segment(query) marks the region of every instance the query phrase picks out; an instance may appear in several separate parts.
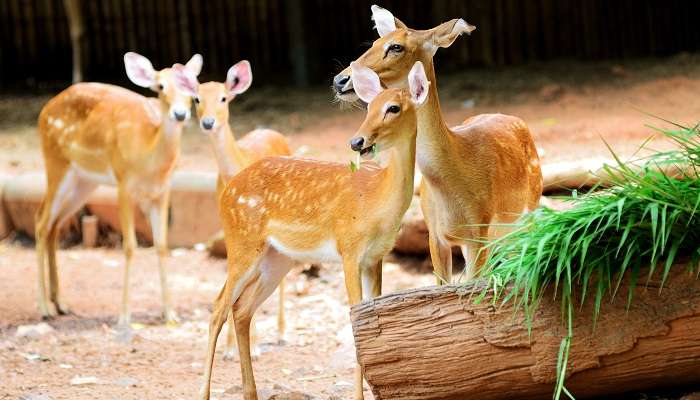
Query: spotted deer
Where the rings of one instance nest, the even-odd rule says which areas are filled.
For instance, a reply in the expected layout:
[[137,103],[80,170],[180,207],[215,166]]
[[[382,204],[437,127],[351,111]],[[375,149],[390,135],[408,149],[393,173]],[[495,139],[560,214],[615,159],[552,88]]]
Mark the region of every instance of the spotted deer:
[[[36,215],[36,243],[39,283],[38,298],[39,308],[43,317],[51,317],[68,312],[60,300],[56,255],[58,232],[62,223],[85,204],[89,195],[100,185],[117,186],[120,224],[122,229],[125,258],[123,289],[119,326],[126,327],[130,324],[129,294],[129,275],[135,244],[133,201],[137,201],[149,219],[158,256],[164,318],[168,323],[176,320],[169,295],[165,262],[167,254],[167,230],[170,177],[178,158],[183,124],[190,116],[191,98],[175,89],[171,68],[156,71],[148,59],[135,53],[125,53],[124,60],[127,74],[131,81],[139,86],[152,89],[158,94],[158,98],[148,98],[121,87],[98,83],[79,83],[71,86],[53,98],[43,107],[38,120],[38,127],[45,166],[47,185],[45,196]],[[201,69],[202,57],[195,54],[185,67],[197,75]]]
[[[448,48],[461,34],[468,34],[477,29],[461,19],[454,19],[428,30],[412,30],[385,9],[375,5],[371,8],[379,39],[354,62],[376,71],[382,83],[388,87],[406,87],[409,69],[418,60],[426,66],[427,77],[433,84],[425,106],[418,110],[417,162],[423,177],[420,187],[421,206],[429,232],[429,244],[431,257],[438,284],[450,282],[452,277],[451,247],[460,246],[466,262],[465,277],[469,279],[476,274],[485,261],[487,253],[483,243],[497,234],[499,229],[515,221],[522,213],[536,208],[542,191],[542,177],[539,159],[533,139],[525,122],[516,117],[499,114],[483,114],[468,118],[459,127],[448,128],[443,119],[436,85],[433,57],[439,48]],[[333,81],[337,97],[345,101],[356,101],[351,67],[336,75]]]
[[[352,306],[363,299],[380,295],[382,259],[392,248],[403,216],[412,198],[415,160],[416,110],[426,99],[429,85],[422,64],[418,62],[412,71],[408,90],[392,89],[382,91],[378,77],[369,69],[356,65],[352,66],[358,95],[370,104],[366,118],[355,137],[351,141],[351,148],[363,154],[370,153],[375,146],[388,153],[388,164],[383,168],[374,163],[363,163],[355,173],[345,164],[295,158],[271,157],[254,163],[231,180],[220,196],[220,208],[228,255],[228,274],[225,284],[215,302],[210,322],[203,399],[209,399],[211,375],[217,338],[229,310],[233,310],[240,359],[245,400],[257,399],[249,346],[249,327],[254,311],[274,289],[290,268],[293,261],[342,263],[349,302]],[[355,399],[363,399],[362,375],[358,367],[356,376]]]
[[[246,59],[234,65],[228,70],[225,82],[210,82],[199,84],[197,77],[191,70],[181,65],[173,66],[175,82],[179,90],[193,98],[201,130],[210,139],[219,170],[217,185],[217,199],[221,194],[224,187],[237,173],[250,164],[266,156],[286,156],[291,154],[288,142],[284,136],[278,132],[268,129],[257,129],[248,133],[241,140],[236,140],[229,124],[229,103],[237,96],[247,91],[252,82],[252,70],[250,64]],[[280,343],[284,341],[285,327],[284,303],[285,299],[284,278],[279,284],[278,321],[278,331]],[[234,331],[232,315],[230,313],[225,358],[233,358],[234,340]],[[254,353],[258,352],[255,345]]]

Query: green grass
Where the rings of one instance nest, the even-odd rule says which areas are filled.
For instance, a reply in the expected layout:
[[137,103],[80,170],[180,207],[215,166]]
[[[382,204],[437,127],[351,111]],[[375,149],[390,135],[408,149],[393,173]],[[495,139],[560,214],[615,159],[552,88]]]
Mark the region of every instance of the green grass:
[[[494,301],[502,304],[513,302],[516,308],[523,311],[529,328],[540,299],[551,288],[561,305],[563,319],[568,326],[567,336],[562,340],[557,362],[557,381],[553,398],[558,399],[563,395],[574,398],[564,387],[570,344],[573,336],[572,321],[578,304],[592,298],[594,302],[593,325],[598,317],[602,301],[607,297],[616,295],[624,276],[629,274],[631,283],[626,294],[628,303],[633,301],[633,291],[637,284],[644,284],[654,273],[662,273],[662,287],[673,265],[681,259],[690,261],[691,268],[697,266],[700,255],[700,134],[698,127],[688,128],[678,126],[677,130],[658,131],[677,145],[677,150],[659,152],[634,162],[642,171],[621,160],[612,152],[617,164],[604,168],[613,178],[613,187],[573,198],[574,207],[563,212],[544,208],[526,216],[513,232],[489,244],[489,257],[483,274],[495,291]],[[646,276],[640,276],[644,267],[649,267]],[[671,173],[666,175],[659,168]]]

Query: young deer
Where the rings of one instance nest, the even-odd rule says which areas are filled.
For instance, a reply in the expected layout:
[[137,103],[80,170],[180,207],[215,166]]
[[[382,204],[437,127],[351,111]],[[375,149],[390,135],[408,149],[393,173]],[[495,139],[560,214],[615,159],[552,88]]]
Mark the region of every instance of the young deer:
[[[451,281],[452,271],[451,246],[460,245],[466,262],[466,277],[471,278],[484,263],[486,256],[484,241],[496,235],[496,225],[512,223],[523,213],[537,207],[542,190],[542,178],[538,154],[527,125],[520,118],[499,114],[485,114],[468,118],[462,125],[449,129],[443,120],[436,88],[433,56],[439,48],[448,48],[462,33],[471,33],[475,28],[461,19],[455,19],[428,30],[411,30],[388,11],[375,5],[371,8],[380,38],[354,62],[374,70],[387,87],[405,87],[409,70],[415,61],[422,61],[426,66],[428,79],[433,83],[426,106],[418,110],[417,162],[423,176],[420,188],[421,206],[428,227],[431,258],[439,284]],[[340,100],[354,101],[352,71],[346,69],[334,78],[334,87]]]
[[[370,152],[375,145],[389,152],[389,161],[384,169],[372,163],[362,165],[358,171],[352,172],[347,164],[293,158],[271,157],[254,163],[231,180],[221,195],[220,209],[229,257],[227,280],[215,302],[210,324],[203,399],[209,399],[211,375],[217,338],[229,310],[233,310],[243,381],[244,399],[257,399],[249,346],[249,327],[254,311],[274,289],[296,260],[308,262],[342,262],[350,305],[381,294],[381,269],[383,256],[391,250],[402,218],[412,199],[415,158],[416,108],[426,100],[429,84],[421,63],[416,63],[410,74],[409,90],[391,89],[382,92],[378,77],[369,69],[356,65],[352,66],[358,95],[370,104],[366,119],[351,142],[352,149],[363,154]],[[355,394],[356,399],[363,398],[362,374],[358,367]]]
[[[291,154],[286,138],[278,132],[267,129],[257,129],[247,134],[237,142],[229,125],[229,103],[238,95],[246,92],[252,82],[252,72],[250,64],[246,59],[231,67],[228,71],[225,83],[209,82],[200,85],[195,74],[189,69],[180,65],[173,67],[175,82],[179,90],[193,98],[201,130],[210,138],[219,170],[219,177],[217,183],[217,199],[221,194],[224,187],[235,175],[250,164],[266,156],[286,156]],[[284,309],[284,279],[279,285],[278,330],[280,341],[284,341],[285,326]],[[232,358],[234,343],[233,319],[230,314],[225,358]]]
[[[56,259],[57,237],[61,224],[84,205],[89,196],[99,184],[117,185],[120,222],[122,227],[125,261],[123,293],[119,325],[127,328],[130,321],[128,296],[129,274],[133,252],[136,244],[132,201],[138,200],[145,213],[149,216],[158,257],[162,294],[164,319],[169,322],[175,321],[176,317],[171,307],[166,277],[165,258],[167,254],[167,230],[170,177],[179,154],[180,138],[183,124],[190,116],[191,98],[175,89],[171,68],[155,71],[149,60],[135,53],[127,53],[124,57],[127,75],[137,85],[151,89],[158,93],[158,98],[148,98],[121,87],[97,83],[79,83],[71,86],[49,101],[41,111],[38,122],[46,171],[47,190],[36,217],[36,241],[39,281],[39,306],[42,316],[50,317],[67,312],[60,301]],[[198,75],[202,64],[201,56],[195,55],[187,64],[187,68]],[[50,290],[46,286],[47,276]]]

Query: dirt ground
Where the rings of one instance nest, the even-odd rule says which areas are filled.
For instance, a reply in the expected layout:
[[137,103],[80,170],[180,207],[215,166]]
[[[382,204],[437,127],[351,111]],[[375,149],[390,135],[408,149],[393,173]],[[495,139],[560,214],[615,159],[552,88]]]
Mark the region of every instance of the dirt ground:
[[[183,322],[177,327],[164,327],[159,319],[160,296],[155,253],[149,249],[137,250],[131,281],[131,303],[137,330],[134,339],[128,345],[116,339],[114,329],[121,294],[122,258],[120,250],[69,248],[59,252],[63,297],[75,314],[48,321],[52,331],[32,337],[17,337],[18,326],[41,323],[36,308],[35,254],[30,243],[7,239],[0,247],[0,399],[193,399],[199,390],[211,303],[224,281],[225,261],[208,258],[205,253],[189,249],[174,249],[169,261],[170,281],[176,308]],[[653,131],[644,125],[670,126],[644,112],[690,126],[700,121],[700,55],[681,55],[663,60],[588,64],[556,63],[497,70],[474,70],[437,76],[447,123],[456,125],[469,116],[490,111],[518,115],[529,124],[546,163],[609,155],[601,136],[619,153],[629,156]],[[254,364],[259,389],[266,393],[298,391],[323,399],[347,399],[352,393],[354,352],[340,266],[327,265],[317,278],[311,278],[299,267],[289,275],[287,287],[288,343],[277,345],[275,293],[259,312],[258,327],[263,353]],[[346,144],[365,116],[362,110],[332,105],[329,89],[286,90],[255,86],[233,103],[231,124],[238,135],[260,125],[287,132],[293,147],[306,156],[347,161],[353,158]],[[34,126],[36,117],[49,95],[0,96],[0,173],[12,175],[43,168]],[[191,125],[184,136],[179,169],[216,170],[207,139]],[[213,399],[240,399],[240,378],[238,362],[221,360],[222,335],[214,369]],[[431,284],[432,277],[402,268],[395,262],[385,264],[385,292]],[[632,394],[629,399],[679,399],[680,395]]]

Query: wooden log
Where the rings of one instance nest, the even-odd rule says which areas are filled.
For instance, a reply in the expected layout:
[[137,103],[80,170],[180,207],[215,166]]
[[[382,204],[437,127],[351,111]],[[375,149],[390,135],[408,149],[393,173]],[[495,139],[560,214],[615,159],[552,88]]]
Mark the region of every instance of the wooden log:
[[[351,317],[359,361],[376,399],[550,399],[554,388],[557,358],[561,340],[566,334],[566,326],[561,317],[561,306],[547,294],[535,314],[530,337],[522,315],[515,314],[511,304],[500,307],[493,307],[490,295],[479,305],[471,299],[486,289],[483,281],[465,286],[428,287],[391,294],[352,307]],[[674,266],[663,290],[659,291],[660,281],[654,277],[647,286],[636,286],[630,309],[626,310],[628,283],[624,282],[615,300],[604,299],[595,331],[592,322],[592,295],[575,316],[573,337],[565,386],[579,399],[661,387],[700,384],[700,281],[683,266]]]

